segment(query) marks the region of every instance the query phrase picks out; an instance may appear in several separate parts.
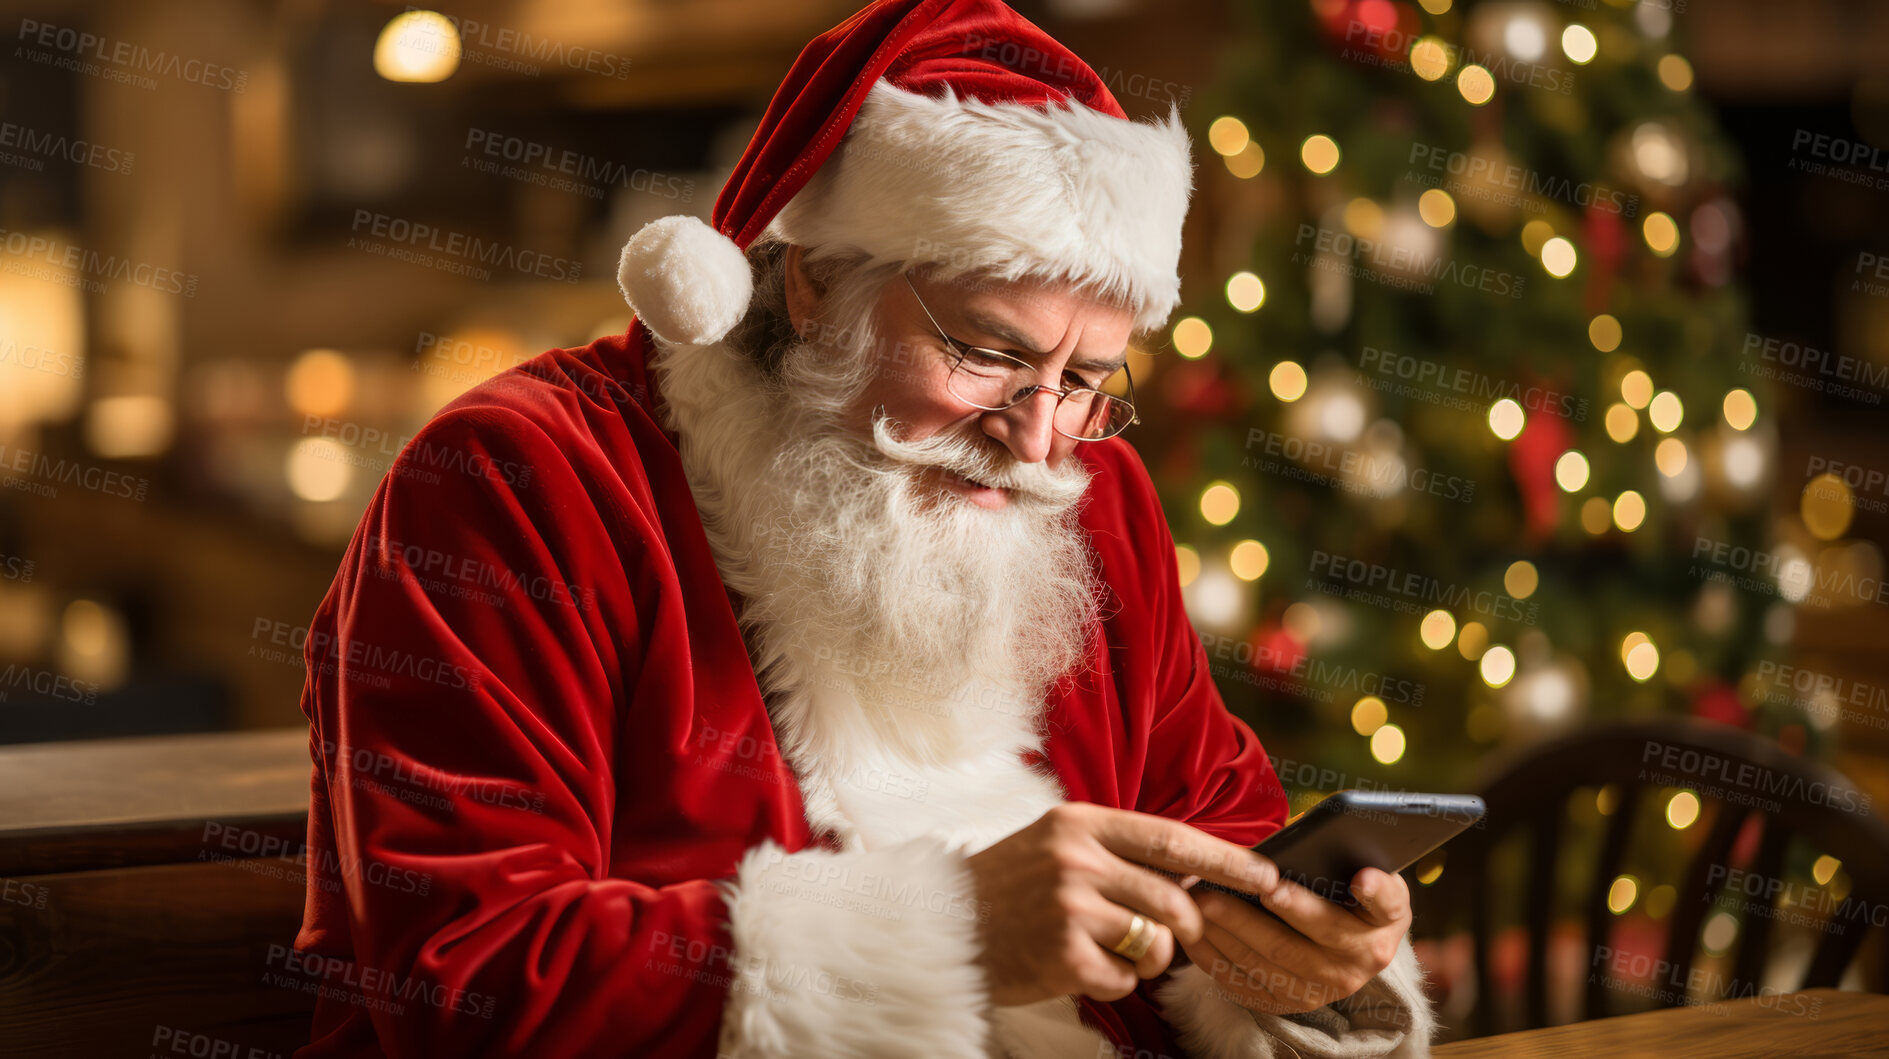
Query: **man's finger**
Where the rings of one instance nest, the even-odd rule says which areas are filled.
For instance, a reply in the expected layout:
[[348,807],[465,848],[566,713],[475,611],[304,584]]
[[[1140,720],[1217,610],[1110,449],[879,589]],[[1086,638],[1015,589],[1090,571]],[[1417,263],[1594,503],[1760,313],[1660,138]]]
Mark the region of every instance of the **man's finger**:
[[1204,919],[1197,905],[1178,884],[1140,865],[1114,857],[1114,869],[1095,882],[1098,892],[1112,902],[1141,913],[1166,926],[1178,938],[1193,939],[1199,937],[1204,926]]
[[[1280,917],[1270,916],[1235,897],[1208,891],[1194,893],[1207,919],[1206,933],[1211,937],[1222,938],[1219,947],[1236,961],[1263,960],[1279,966],[1300,977],[1316,980],[1337,980],[1343,973],[1337,962],[1337,952],[1306,936]],[[1295,886],[1299,893],[1308,901],[1323,901],[1315,895]],[[1361,933],[1365,929],[1361,923],[1357,925]],[[1228,949],[1228,944],[1235,944],[1235,949]]]
[[1367,867],[1359,872],[1351,882],[1351,891],[1358,902],[1357,917],[1374,926],[1391,926],[1401,922],[1410,915],[1410,903],[1408,887],[1400,876]]
[[1124,810],[1101,809],[1092,833],[1105,847],[1125,860],[1182,875],[1194,875],[1236,889],[1258,893],[1269,891],[1278,882],[1278,871],[1271,861],[1247,848],[1207,834],[1187,824],[1164,817]]

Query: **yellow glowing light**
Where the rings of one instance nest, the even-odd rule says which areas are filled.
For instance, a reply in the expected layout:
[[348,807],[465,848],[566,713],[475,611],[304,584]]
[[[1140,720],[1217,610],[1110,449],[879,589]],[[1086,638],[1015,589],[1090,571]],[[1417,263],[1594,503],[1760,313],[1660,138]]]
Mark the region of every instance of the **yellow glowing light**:
[[1302,398],[1307,389],[1307,375],[1303,368],[1295,361],[1285,360],[1275,365],[1269,375],[1269,386],[1273,395],[1280,401],[1289,403]]
[[1578,262],[1578,255],[1573,244],[1565,238],[1558,236],[1547,241],[1542,247],[1541,256],[1542,265],[1549,274],[1557,278],[1563,278],[1572,273]]
[[88,409],[84,431],[87,444],[95,453],[108,458],[132,458],[156,456],[168,448],[175,434],[176,418],[168,397],[152,394],[122,394],[97,398]]
[[1657,647],[1649,641],[1635,645],[1627,654],[1624,664],[1629,676],[1638,682],[1644,682],[1652,677],[1658,669],[1660,657]]
[[1209,143],[1213,150],[1224,156],[1233,156],[1241,152],[1251,140],[1247,126],[1238,117],[1222,116],[1213,121],[1209,127],[1208,134]]
[[1623,338],[1622,328],[1618,320],[1610,314],[1601,314],[1591,319],[1588,332],[1591,344],[1600,352],[1611,352],[1618,348]]
[[1470,104],[1479,106],[1488,102],[1493,96],[1495,89],[1495,80],[1487,69],[1479,65],[1472,64],[1465,67],[1459,72],[1456,83],[1460,94]]
[[1465,660],[1475,661],[1481,658],[1488,645],[1489,637],[1487,629],[1480,622],[1471,622],[1463,623],[1457,639],[1458,651]]
[[1682,92],[1691,87],[1694,79],[1693,69],[1685,58],[1676,54],[1668,54],[1660,59],[1657,64],[1657,75],[1664,86],[1673,91]]
[[1428,13],[1434,15],[1440,15],[1448,12],[1452,5],[1452,0],[1418,0],[1420,6]]
[[1236,154],[1224,157],[1223,162],[1230,173],[1239,179],[1250,179],[1256,176],[1263,170],[1265,162],[1265,153],[1256,141],[1249,141],[1243,149]]
[[1222,481],[1213,482],[1203,491],[1200,501],[1200,509],[1204,518],[1213,525],[1225,525],[1233,520],[1240,508],[1240,496],[1236,488],[1230,484]]
[[1697,795],[1689,791],[1680,791],[1672,796],[1665,809],[1665,815],[1668,825],[1675,830],[1684,830],[1697,821],[1701,811],[1701,804]]
[[1639,420],[1633,408],[1624,403],[1614,403],[1607,409],[1604,421],[1607,434],[1616,443],[1625,444],[1637,435]]
[[1818,857],[1813,865],[1812,872],[1813,879],[1820,885],[1828,885],[1837,872],[1841,867],[1842,862],[1838,859],[1827,854]]
[[1409,59],[1411,68],[1421,79],[1434,82],[1445,76],[1450,67],[1449,49],[1438,37],[1426,36],[1412,44]]
[[1269,566],[1269,551],[1260,541],[1248,539],[1237,543],[1229,555],[1229,566],[1235,576],[1245,581],[1254,581],[1263,575]]
[[1677,224],[1670,215],[1660,211],[1656,211],[1647,215],[1643,222],[1643,236],[1648,246],[1657,256],[1664,257],[1671,256],[1677,249],[1679,241],[1679,230]]
[[1281,623],[1287,632],[1300,643],[1308,643],[1317,635],[1323,622],[1318,610],[1308,603],[1300,602],[1289,606],[1281,617]]
[[1190,585],[1198,577],[1201,570],[1201,563],[1197,550],[1187,545],[1177,545],[1175,549],[1179,584],[1183,587]]
[[335,416],[345,411],[353,397],[355,386],[355,371],[351,361],[336,351],[325,349],[313,349],[301,353],[292,363],[285,378],[284,394],[291,407],[305,416]]
[[1501,688],[1513,678],[1515,671],[1515,658],[1511,649],[1502,645],[1493,645],[1482,653],[1478,667],[1481,678],[1490,688]]
[[1580,511],[1580,521],[1583,529],[1591,535],[1598,536],[1605,533],[1611,525],[1611,517],[1612,505],[1603,497],[1590,497],[1583,505]]
[[1563,453],[1556,463],[1554,471],[1557,483],[1564,492],[1575,493],[1584,488],[1590,478],[1590,465],[1585,455],[1578,450],[1570,450]]
[[1376,696],[1364,696],[1355,703],[1350,716],[1352,727],[1360,735],[1369,737],[1388,721],[1388,711],[1384,702]]
[[1702,947],[1711,956],[1720,956],[1730,950],[1738,935],[1739,925],[1736,917],[1727,912],[1721,911],[1710,917],[1700,935]]
[[1598,47],[1596,38],[1592,31],[1577,22],[1566,27],[1561,38],[1562,49],[1569,60],[1577,64],[1585,64],[1593,59],[1597,53]]
[[1445,867],[1442,861],[1438,862],[1422,870],[1417,879],[1420,885],[1431,886],[1442,877]]
[[456,71],[461,57],[461,42],[456,28],[451,20],[438,12],[414,10],[398,14],[385,25],[376,42],[373,58],[374,68],[381,78],[394,82],[427,83],[443,81]]
[[1634,532],[1643,522],[1647,512],[1645,501],[1637,491],[1628,490],[1621,493],[1615,501],[1612,510],[1612,518],[1615,525],[1624,532]]
[[1676,477],[1684,471],[1689,457],[1686,445],[1679,438],[1669,437],[1660,441],[1655,451],[1655,462],[1659,471],[1667,477]]
[[1419,631],[1421,642],[1431,650],[1442,650],[1454,639],[1456,632],[1456,622],[1448,610],[1437,609],[1430,612],[1422,619]]
[[1600,788],[1596,793],[1596,811],[1603,817],[1610,816],[1618,809],[1620,790],[1616,785],[1608,784]]
[[1636,369],[1627,373],[1622,379],[1621,392],[1623,399],[1633,409],[1645,409],[1653,397],[1653,385],[1649,375],[1644,371]]
[[1172,343],[1175,350],[1188,359],[1196,359],[1206,354],[1211,347],[1213,339],[1212,330],[1206,321],[1196,316],[1188,316],[1177,322],[1172,329]]
[[335,500],[344,494],[352,478],[352,465],[348,462],[350,455],[338,441],[323,437],[308,437],[300,440],[290,449],[285,468],[287,482],[292,492],[301,499],[314,502]]
[[1739,431],[1748,430],[1755,422],[1758,412],[1755,399],[1749,391],[1739,388],[1727,392],[1722,404],[1723,415],[1728,425]]
[[1394,764],[1402,758],[1406,749],[1406,738],[1402,728],[1393,724],[1385,724],[1374,731],[1370,738],[1370,747],[1373,758],[1381,764]]
[[1631,909],[1638,897],[1638,880],[1631,875],[1623,874],[1615,879],[1609,890],[1607,903],[1609,910],[1618,916]]
[[1449,194],[1441,189],[1433,188],[1423,192],[1418,199],[1418,214],[1424,222],[1434,228],[1445,228],[1454,221],[1456,214],[1455,203]]
[[1503,398],[1493,404],[1488,415],[1488,423],[1491,430],[1501,440],[1512,440],[1521,433],[1525,425],[1525,415],[1519,404],[1508,398]]
[[1823,473],[1812,479],[1806,484],[1800,499],[1800,516],[1811,534],[1822,540],[1834,540],[1842,536],[1851,523],[1855,509],[1855,501],[1851,490],[1841,476],[1833,473]]
[[1647,408],[1649,421],[1654,428],[1662,433],[1669,433],[1677,429],[1683,421],[1683,404],[1678,396],[1671,390],[1658,392],[1651,400]]
[[1520,232],[1520,239],[1523,247],[1530,255],[1539,256],[1544,246],[1555,234],[1552,224],[1544,220],[1534,219],[1525,223]]
[[1506,571],[1504,577],[1504,587],[1508,594],[1515,599],[1525,599],[1535,592],[1539,584],[1539,576],[1537,568],[1530,562],[1523,560],[1511,564]]
[[1230,277],[1226,285],[1226,296],[1230,305],[1238,311],[1250,313],[1258,309],[1265,302],[1266,292],[1264,283],[1255,273],[1241,270]]
[[1338,146],[1332,138],[1323,134],[1316,134],[1305,139],[1301,147],[1301,159],[1306,168],[1313,173],[1321,175],[1329,173],[1339,165],[1341,152]]
[[1361,238],[1374,240],[1381,237],[1384,224],[1384,213],[1382,207],[1375,201],[1365,196],[1354,199],[1346,205],[1343,214],[1343,223],[1350,233]]
[[1620,653],[1623,663],[1632,650],[1639,645],[1651,642],[1650,637],[1642,631],[1632,631],[1624,637],[1621,644]]

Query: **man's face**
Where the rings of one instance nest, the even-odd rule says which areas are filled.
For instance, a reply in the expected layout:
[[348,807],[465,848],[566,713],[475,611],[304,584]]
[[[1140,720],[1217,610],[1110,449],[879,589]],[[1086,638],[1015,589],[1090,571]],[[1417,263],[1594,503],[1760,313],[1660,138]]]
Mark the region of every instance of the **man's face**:
[[[874,311],[879,355],[874,376],[849,414],[852,426],[868,432],[872,411],[880,406],[900,428],[900,441],[915,442],[940,434],[978,434],[1017,463],[1043,465],[1058,472],[1080,442],[1052,429],[1058,394],[1041,390],[1006,411],[986,411],[962,401],[948,389],[953,356],[938,329],[958,341],[1009,353],[1040,369],[1035,381],[1046,386],[1099,385],[1121,365],[1134,322],[1130,310],[1074,294],[1064,286],[1025,281],[971,284],[940,283],[914,274],[909,285],[898,278],[887,284]],[[938,493],[954,493],[982,508],[999,509],[1010,503],[1010,489],[970,482],[953,473],[934,468],[925,471],[923,486]]]

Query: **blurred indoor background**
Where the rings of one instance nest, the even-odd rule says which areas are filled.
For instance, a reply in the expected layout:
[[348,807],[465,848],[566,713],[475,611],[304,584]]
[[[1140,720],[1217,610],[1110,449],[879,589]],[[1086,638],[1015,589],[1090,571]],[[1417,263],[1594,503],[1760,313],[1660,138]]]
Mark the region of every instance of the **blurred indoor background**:
[[[1181,112],[1197,146],[1196,188],[1183,261],[1185,304],[1160,344],[1135,354],[1143,423],[1132,436],[1164,494],[1192,614],[1226,699],[1264,738],[1297,808],[1337,786],[1469,790],[1493,759],[1611,720],[1691,715],[1759,733],[1889,799],[1889,592],[1882,589],[1889,475],[1889,6],[1858,0],[1281,0],[1039,0],[1015,5],[1096,67],[1132,117]],[[0,466],[0,743],[299,726],[302,636],[364,507],[403,444],[443,403],[490,374],[629,325],[614,276],[619,248],[644,222],[676,212],[706,215],[775,86],[804,42],[858,6],[818,0],[467,0],[436,9],[330,0],[0,3]],[[1673,912],[1653,859],[1605,888],[1610,914],[1650,928]],[[1643,806],[1679,835],[1697,819],[1699,799],[1678,785]],[[1570,826],[1595,826],[1618,806],[1604,786],[1569,804]],[[1812,855],[1800,868],[1837,892],[1843,864]]]

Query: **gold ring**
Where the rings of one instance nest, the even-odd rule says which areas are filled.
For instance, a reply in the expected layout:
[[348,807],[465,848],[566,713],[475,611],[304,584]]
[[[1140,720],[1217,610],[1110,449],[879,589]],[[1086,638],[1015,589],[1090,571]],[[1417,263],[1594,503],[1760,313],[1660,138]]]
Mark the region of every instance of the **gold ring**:
[[1112,951],[1131,961],[1138,961],[1148,952],[1154,939],[1155,931],[1149,922],[1141,915],[1135,913],[1128,930],[1122,940],[1112,947]]

